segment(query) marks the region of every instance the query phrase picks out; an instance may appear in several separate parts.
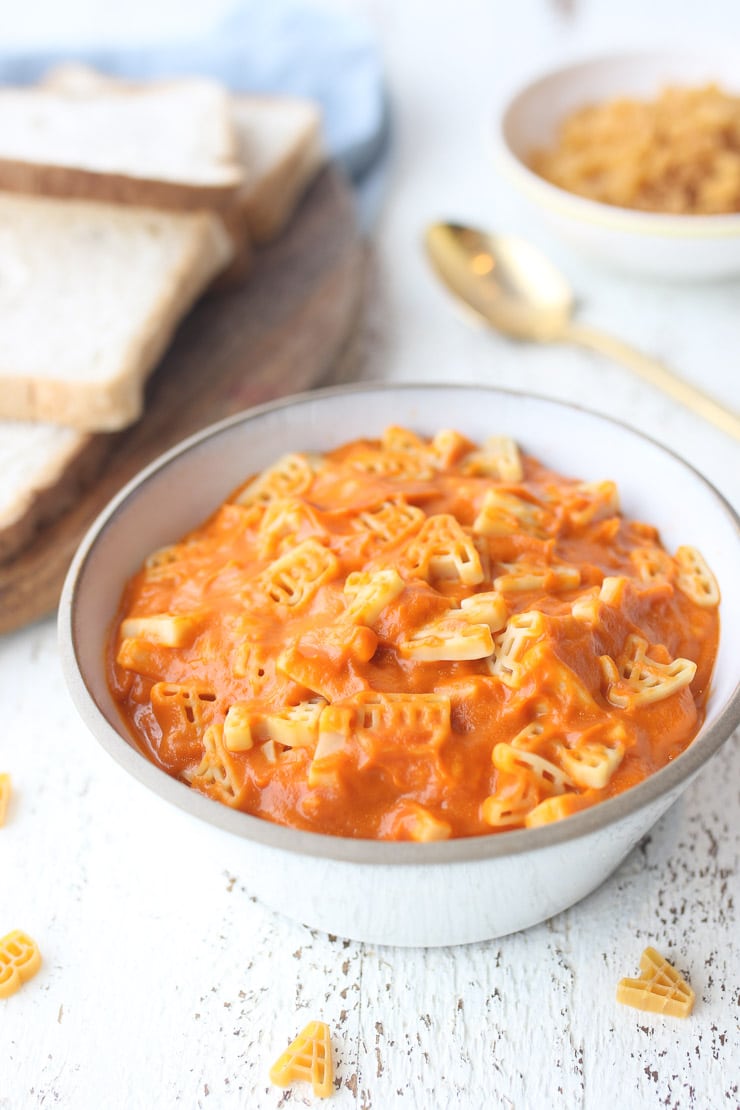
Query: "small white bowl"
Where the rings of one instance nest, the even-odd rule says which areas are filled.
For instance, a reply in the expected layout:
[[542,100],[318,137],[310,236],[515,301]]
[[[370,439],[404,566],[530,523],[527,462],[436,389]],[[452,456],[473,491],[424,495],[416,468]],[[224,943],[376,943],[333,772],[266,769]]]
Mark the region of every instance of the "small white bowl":
[[[367,942],[412,946],[448,945],[488,939],[533,925],[577,902],[603,882],[693,779],[740,722],[740,624],[729,616],[740,611],[740,522],[730,506],[697,472],[662,446],[621,424],[570,405],[527,395],[477,387],[408,385],[347,388],[315,392],[254,409],[206,429],[152,463],[110,503],[87,534],[70,568],[60,605],[59,630],[63,671],[78,711],[102,746],[123,768],[165,801],[242,841],[244,868],[252,893],[287,916],[331,933]],[[137,750],[122,721],[106,681],[105,644],[124,584],[151,551],[172,542],[204,519],[245,477],[270,463],[284,450],[319,452],[360,436],[377,436],[392,422],[429,435],[443,427],[456,428],[478,441],[495,432],[509,435],[556,470],[587,480],[616,479],[626,514],[657,524],[670,551],[682,543],[697,544],[720,581],[725,615],[706,720],[699,736],[682,755],[650,778],[615,798],[550,826],[434,843],[394,843],[334,837],[279,826],[215,802],[161,771]]]
[[652,100],[668,85],[699,86],[714,82],[730,93],[740,94],[740,53],[720,50],[705,51],[688,49],[626,52],[579,62],[538,77],[519,90],[505,105],[496,127],[495,152],[497,165],[547,227],[583,253],[608,265],[644,275],[678,280],[723,279],[740,273],[740,214],[714,215],[675,215],[644,212],[609,205],[584,198],[549,183],[527,166],[533,149],[554,145],[560,123],[576,109],[622,96]]

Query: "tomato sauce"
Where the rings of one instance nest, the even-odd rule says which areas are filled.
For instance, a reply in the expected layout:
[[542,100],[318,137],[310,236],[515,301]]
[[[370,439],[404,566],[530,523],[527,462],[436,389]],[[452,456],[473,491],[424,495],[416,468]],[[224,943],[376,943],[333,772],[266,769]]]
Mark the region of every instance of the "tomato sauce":
[[322,456],[288,455],[236,491],[200,528],[150,558],[126,587],[109,645],[108,672],[111,691],[140,750],[163,770],[224,804],[281,824],[348,837],[430,840],[490,833],[554,821],[624,791],[676,758],[692,740],[702,723],[718,639],[718,590],[710,571],[694,547],[666,553],[653,526],[624,518],[613,482],[585,483],[556,474],[501,436],[478,446],[451,430],[424,439],[403,428],[388,428],[380,440],[355,441]]

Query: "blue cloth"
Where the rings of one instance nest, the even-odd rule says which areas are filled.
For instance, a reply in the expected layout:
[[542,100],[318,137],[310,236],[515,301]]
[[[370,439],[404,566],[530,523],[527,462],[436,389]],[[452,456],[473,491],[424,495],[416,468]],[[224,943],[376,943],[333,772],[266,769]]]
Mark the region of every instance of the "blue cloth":
[[298,94],[315,99],[322,107],[327,146],[332,156],[344,169],[372,205],[377,204],[378,187],[388,143],[389,115],[379,50],[371,31],[356,16],[296,0],[240,0],[220,25],[196,41],[166,42],[118,49],[105,47],[63,53],[42,52],[0,55],[0,80],[14,84],[34,83],[51,65],[71,60],[83,62],[114,76],[143,78],[197,74],[218,79],[233,91]]

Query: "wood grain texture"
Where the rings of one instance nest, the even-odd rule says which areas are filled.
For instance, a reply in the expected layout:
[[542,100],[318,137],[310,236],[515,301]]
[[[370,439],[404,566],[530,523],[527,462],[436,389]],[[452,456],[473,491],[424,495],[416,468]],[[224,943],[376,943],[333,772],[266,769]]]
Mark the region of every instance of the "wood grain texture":
[[[255,404],[314,386],[327,372],[347,341],[356,321],[361,300],[364,248],[355,221],[351,191],[337,170],[328,167],[315,182],[283,237],[258,253],[249,280],[234,288],[212,293],[187,316],[149,385],[145,415],[134,427],[106,439],[107,457],[94,484],[84,490],[71,509],[41,529],[18,557],[0,566],[0,633],[7,632],[45,615],[55,607],[68,565],[82,536],[104,504],[143,466],[178,441],[210,423]],[[100,437],[94,437],[90,452],[101,448]]]

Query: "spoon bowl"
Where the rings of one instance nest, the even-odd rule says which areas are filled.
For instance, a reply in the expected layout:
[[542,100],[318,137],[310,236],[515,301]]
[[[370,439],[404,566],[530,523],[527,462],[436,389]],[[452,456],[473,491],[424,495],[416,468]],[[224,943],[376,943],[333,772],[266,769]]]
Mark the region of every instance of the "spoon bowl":
[[426,233],[426,248],[435,271],[451,292],[503,334],[522,340],[548,341],[559,338],[572,315],[574,305],[572,292],[562,275],[534,245],[513,236],[496,235],[458,224],[439,222],[430,226]]
[[662,390],[698,415],[711,422],[740,441],[740,417],[700,390],[677,376],[663,364],[609,335],[573,320],[574,298],[566,279],[538,249],[526,241],[512,236],[498,235],[456,223],[436,222],[427,229],[425,239],[427,253],[434,271],[457,300],[504,335],[518,340],[572,342],[603,353],[626,366],[653,386]]

